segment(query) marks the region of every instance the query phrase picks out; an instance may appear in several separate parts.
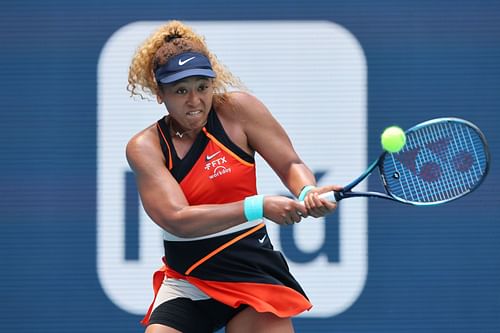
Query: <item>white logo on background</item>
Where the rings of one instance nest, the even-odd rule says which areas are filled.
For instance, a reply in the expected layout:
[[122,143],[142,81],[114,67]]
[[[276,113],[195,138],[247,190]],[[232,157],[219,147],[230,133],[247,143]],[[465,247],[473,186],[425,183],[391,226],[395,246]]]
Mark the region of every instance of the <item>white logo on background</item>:
[[[347,184],[365,169],[367,162],[366,62],[362,49],[350,32],[333,23],[324,21],[267,21],[223,22],[211,21],[207,22],[186,22],[198,31],[202,31],[212,50],[267,106],[285,127],[302,159],[306,161],[311,169],[326,171],[321,184]],[[164,107],[131,98],[123,86],[127,81],[128,67],[137,47],[164,22],[137,22],[125,26],[113,34],[102,49],[98,66],[98,116],[97,207],[97,274],[103,289],[111,301],[123,310],[139,315],[143,315],[152,300],[151,275],[160,265],[163,254],[161,231],[150,219],[141,206],[138,231],[139,243],[138,260],[125,260],[125,181],[123,175],[130,171],[124,153],[125,145],[131,137],[165,115]],[[350,308],[363,290],[367,274],[367,201],[363,199],[343,201],[338,213],[338,262],[332,262],[320,250],[325,243],[324,219],[306,218],[302,223],[294,225],[294,245],[302,253],[320,253],[315,257],[305,262],[288,261],[291,270],[306,291],[314,307],[300,316],[307,317],[332,317]],[[270,194],[285,193],[285,189],[277,176],[260,157],[256,157],[259,192]],[[315,49],[315,63],[306,63],[292,72],[282,66],[282,61],[295,63],[303,58],[302,49]],[[229,172],[224,166],[225,160],[218,156],[206,162],[205,168],[213,178]],[[282,231],[278,225],[267,222],[268,234],[277,250],[287,248],[280,243]],[[303,39],[301,48],[297,50],[294,36],[313,34],[323,41],[319,46],[312,39]],[[295,89],[280,89],[283,82],[296,82],[296,77],[301,77],[301,94],[294,93]],[[303,105],[309,105],[314,110],[310,117],[300,118]],[[331,145],[332,141],[350,142],[350,150],[343,149],[342,145]],[[349,132],[341,131],[331,133],[331,123],[341,128],[350,128]],[[178,62],[181,66],[192,60],[192,57]],[[357,189],[364,190],[366,184],[361,183]],[[313,133],[317,139],[313,142],[309,139]],[[118,124],[116,117],[123,119]],[[309,85],[303,82],[316,82]]]

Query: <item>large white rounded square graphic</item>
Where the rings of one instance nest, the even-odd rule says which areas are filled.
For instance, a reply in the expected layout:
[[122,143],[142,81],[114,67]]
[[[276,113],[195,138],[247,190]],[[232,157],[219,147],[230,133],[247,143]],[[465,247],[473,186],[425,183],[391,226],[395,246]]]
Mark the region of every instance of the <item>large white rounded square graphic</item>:
[[[365,170],[367,158],[366,62],[362,48],[350,32],[334,23],[322,21],[200,21],[187,23],[206,38],[208,46],[231,71],[241,78],[253,94],[263,101],[288,132],[298,153],[311,169],[323,173],[320,184],[346,184]],[[99,280],[107,296],[120,308],[133,314],[143,314],[152,299],[151,274],[161,264],[162,248],[161,231],[141,209],[139,225],[139,260],[125,260],[125,201],[125,173],[129,171],[124,152],[127,141],[136,133],[154,122],[165,114],[165,108],[154,101],[147,102],[130,96],[126,89],[128,69],[132,57],[137,47],[164,22],[136,22],[119,29],[108,40],[102,50],[98,65],[97,212],[97,269]],[[338,240],[325,240],[324,219],[309,218],[294,226],[294,245],[303,252],[317,251],[327,241],[338,242],[338,260],[331,262],[322,253],[309,261],[298,263],[288,258],[291,271],[302,285],[314,307],[302,317],[329,317],[343,312],[353,304],[362,292],[367,274],[367,199],[342,200],[338,213]],[[262,159],[257,158],[258,187],[261,194],[289,194],[275,174]],[[267,226],[273,243],[277,249],[282,249],[280,238],[281,227],[268,221]],[[366,186],[360,183],[357,189],[364,190]]]

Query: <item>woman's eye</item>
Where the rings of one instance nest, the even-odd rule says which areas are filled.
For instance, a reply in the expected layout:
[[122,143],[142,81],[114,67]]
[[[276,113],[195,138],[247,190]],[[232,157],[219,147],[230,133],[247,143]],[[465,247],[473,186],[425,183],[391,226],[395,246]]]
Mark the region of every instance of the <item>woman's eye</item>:
[[176,93],[179,94],[183,94],[187,93],[187,89],[183,88],[178,88],[180,89],[177,89]]

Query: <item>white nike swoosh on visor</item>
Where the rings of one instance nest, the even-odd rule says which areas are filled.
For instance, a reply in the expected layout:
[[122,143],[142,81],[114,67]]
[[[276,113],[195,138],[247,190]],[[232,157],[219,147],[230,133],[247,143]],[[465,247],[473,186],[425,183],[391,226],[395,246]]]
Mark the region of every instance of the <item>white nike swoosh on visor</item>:
[[178,63],[181,67],[182,66],[188,62],[195,58],[195,56],[191,57],[185,60],[179,59]]

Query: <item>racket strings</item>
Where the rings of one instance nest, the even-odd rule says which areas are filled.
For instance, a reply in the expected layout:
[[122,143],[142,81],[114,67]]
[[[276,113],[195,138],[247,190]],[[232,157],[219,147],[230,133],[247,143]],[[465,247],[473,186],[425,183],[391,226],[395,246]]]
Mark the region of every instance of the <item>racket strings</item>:
[[482,179],[486,170],[487,158],[483,142],[477,131],[463,123],[451,122],[437,122],[409,132],[407,136],[407,143],[403,150],[396,154],[389,154],[384,163],[384,172],[388,190],[394,195],[407,201],[428,203],[446,201],[460,196],[472,190]]
[[[463,133],[458,133],[456,128],[449,127],[444,126],[444,124],[437,124],[436,126],[425,128],[423,132],[424,136],[420,138],[419,142],[424,143],[430,139],[432,143],[445,141],[446,142],[442,150],[436,151],[430,149],[424,150],[425,154],[422,164],[419,169],[424,171],[426,166],[432,165],[436,170],[434,177],[424,177],[420,175],[419,179],[424,179],[428,187],[428,193],[427,197],[429,201],[444,200],[457,196],[473,187],[473,184],[466,178],[468,173],[456,172],[454,165],[452,163],[454,157],[464,148],[469,146],[469,142],[463,139]],[[433,162],[424,162],[434,160],[431,152],[436,155],[438,159]],[[447,138],[455,138],[455,140],[450,140]]]

